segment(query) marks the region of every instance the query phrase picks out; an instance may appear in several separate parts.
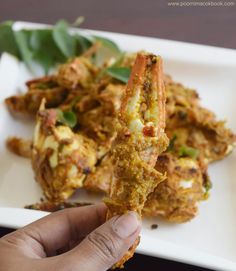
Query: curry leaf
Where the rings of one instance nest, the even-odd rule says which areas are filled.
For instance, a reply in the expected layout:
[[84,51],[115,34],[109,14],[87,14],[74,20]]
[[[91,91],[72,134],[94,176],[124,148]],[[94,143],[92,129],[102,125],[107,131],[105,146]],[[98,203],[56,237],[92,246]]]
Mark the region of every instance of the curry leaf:
[[[29,68],[33,71],[32,61],[37,63],[43,67],[46,73],[48,73],[49,69],[59,63],[63,63],[69,58],[80,55],[89,48],[96,42],[100,44],[99,48],[93,56],[94,61],[98,66],[101,65],[110,58],[118,58],[121,54],[119,47],[111,40],[103,37],[95,36],[84,36],[77,33],[70,33],[68,22],[61,20],[56,25],[49,29],[23,29],[15,32],[12,28],[13,22],[7,22],[0,24],[0,53],[5,52],[12,54],[25,62]],[[119,72],[110,70],[110,74],[115,78],[122,81],[126,81],[124,71]],[[81,17],[77,22],[79,25],[82,21]]]
[[90,48],[92,44],[93,44],[91,40],[81,35],[75,35],[74,37],[76,41],[76,55],[80,55],[81,54]]
[[110,59],[110,58],[119,56],[121,52],[118,46],[114,42],[109,39],[101,37],[95,36],[93,36],[94,42],[97,42],[101,44],[95,55],[94,62],[97,66],[102,66],[106,60]]
[[111,40],[106,38],[97,36],[93,36],[93,39],[94,37],[95,41],[97,41],[101,42],[103,46],[108,48],[115,53],[119,54],[121,52],[117,44]]
[[61,20],[54,26],[53,31],[53,38],[56,44],[61,51],[63,53],[65,57],[69,58],[73,56],[75,56],[76,48],[76,41],[74,37],[75,36],[70,35],[69,32],[69,25],[63,20]]
[[48,73],[49,69],[59,63],[62,63],[66,61],[65,57],[58,48],[53,39],[52,34],[52,30],[50,29],[40,29],[36,30],[32,30],[30,41],[30,44],[33,51],[33,59],[40,64],[44,69],[46,73]]
[[30,43],[30,39],[31,31],[29,30],[21,30],[19,31],[15,31],[14,34],[16,41],[18,47],[21,55],[22,60],[30,67],[30,63],[32,59],[33,55],[33,51],[31,50]]
[[107,74],[114,78],[119,80],[124,83],[127,83],[129,79],[131,71],[130,68],[126,67],[111,67],[106,70],[106,72]]
[[194,159],[196,159],[198,157],[199,151],[197,149],[184,145],[180,147],[179,150],[179,156],[182,157],[190,157]]
[[20,53],[15,39],[14,32],[12,28],[13,22],[9,21],[0,24],[0,54],[4,52],[6,52],[20,58]]
[[77,123],[77,119],[75,113],[71,111],[66,111],[64,112],[60,110],[57,110],[57,116],[58,122],[59,122],[68,126],[71,128],[73,128]]

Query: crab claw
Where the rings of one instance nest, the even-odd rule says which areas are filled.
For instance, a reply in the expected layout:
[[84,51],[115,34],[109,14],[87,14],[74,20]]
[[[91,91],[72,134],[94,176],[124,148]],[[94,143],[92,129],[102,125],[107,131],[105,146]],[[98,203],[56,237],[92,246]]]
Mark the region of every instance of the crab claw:
[[138,54],[131,76],[126,89],[126,94],[121,107],[120,120],[124,122],[130,130],[137,135],[141,133],[147,137],[160,137],[163,132],[164,134],[165,122],[165,92],[164,83],[162,77],[162,59],[158,56],[152,55]]
[[[109,198],[104,201],[108,207],[107,219],[115,215],[125,213],[130,210],[135,211],[141,216],[142,210],[147,197],[165,177],[154,168],[158,155],[165,150],[168,144],[168,140],[164,132],[165,124],[165,93],[162,70],[162,61],[160,57],[150,54],[138,53],[125,93],[122,100],[120,112],[118,118],[117,130],[118,134],[112,150],[112,158],[114,166],[114,174],[111,185]],[[139,242],[139,237],[134,244],[118,263],[113,267],[122,267],[127,260],[132,257],[135,249]]]

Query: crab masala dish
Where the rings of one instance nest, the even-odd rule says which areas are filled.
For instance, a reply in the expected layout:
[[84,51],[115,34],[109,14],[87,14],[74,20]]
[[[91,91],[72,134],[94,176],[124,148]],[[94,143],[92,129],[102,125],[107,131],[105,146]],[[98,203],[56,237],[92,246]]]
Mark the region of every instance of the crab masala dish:
[[[169,75],[163,74],[161,57],[145,52],[135,54],[124,54],[118,65],[132,70],[127,84],[103,71],[112,63],[104,63],[102,67],[97,67],[90,56],[77,57],[60,66],[55,74],[27,82],[27,92],[23,95],[12,96],[5,100],[8,109],[15,116],[23,118],[30,117],[36,122],[32,139],[13,137],[8,138],[6,143],[9,150],[16,154],[30,159],[36,180],[40,185],[45,197],[44,201],[25,207],[42,210],[51,211],[87,204],[78,202],[71,203],[69,199],[76,190],[81,188],[105,195],[104,201],[108,207],[107,219],[134,209],[139,216],[158,217],[173,223],[181,223],[189,221],[197,215],[199,203],[209,197],[209,191],[212,185],[207,170],[210,163],[222,159],[231,153],[236,142],[236,138],[232,131],[225,126],[225,122],[217,120],[213,112],[201,106],[199,97],[196,91],[174,81]],[[133,254],[139,240],[138,238],[135,243],[114,267],[121,267]]]

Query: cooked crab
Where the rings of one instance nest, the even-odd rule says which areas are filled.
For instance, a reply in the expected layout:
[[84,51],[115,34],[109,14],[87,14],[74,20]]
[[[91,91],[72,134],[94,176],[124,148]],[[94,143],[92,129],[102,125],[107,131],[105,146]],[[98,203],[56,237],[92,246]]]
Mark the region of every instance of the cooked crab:
[[[162,73],[162,62],[161,58],[150,54],[138,54],[125,93],[123,97],[119,116],[118,133],[112,152],[112,160],[114,164],[114,177],[110,189],[109,197],[105,202],[108,207],[108,211],[107,218],[127,212],[129,210],[137,211],[140,216],[147,197],[164,178],[163,175],[154,169],[157,157],[166,148],[168,140],[164,133],[165,123],[165,94]],[[124,263],[133,255],[135,249],[139,242],[138,238],[135,243],[123,257],[114,267],[122,267]]]
[[68,89],[82,88],[86,88],[89,87],[93,80],[98,70],[97,69],[89,60],[88,58],[82,57],[77,57],[70,60],[66,63],[60,66],[57,74],[56,79],[59,85],[64,87]]
[[[197,92],[173,81],[167,74],[156,79],[154,71],[160,69],[160,59],[139,52],[139,66],[134,66],[137,75],[132,75],[126,92],[125,84],[109,75],[105,70],[111,66],[133,68],[137,53],[124,53],[117,59],[108,59],[98,69],[91,61],[93,55],[98,49],[98,44],[94,44],[83,56],[71,59],[60,67],[56,74],[27,82],[28,90],[24,95],[13,96],[5,100],[11,113],[31,116],[35,116],[43,98],[47,98],[45,106],[48,110],[41,109],[37,117],[37,126],[34,139],[32,163],[35,171],[36,179],[40,183],[49,202],[45,202],[40,205],[33,205],[32,208],[58,208],[71,206],[66,200],[79,186],[94,191],[102,191],[111,196],[107,203],[111,211],[108,216],[132,210],[141,211],[146,215],[161,216],[165,219],[175,222],[184,222],[191,219],[196,215],[198,202],[205,198],[210,184],[206,171],[209,163],[223,158],[232,151],[236,141],[236,137],[226,126],[224,122],[218,121],[212,112],[202,107]],[[8,149],[21,156],[31,157],[31,141],[14,137],[7,140]],[[161,95],[162,91],[158,92],[163,86],[156,86],[156,81],[160,84],[164,81],[166,88],[166,110],[167,120],[165,132],[170,140],[169,148],[155,161],[157,156],[166,144],[163,134],[163,103],[164,99]],[[70,112],[77,117],[77,124],[72,129],[58,122],[57,111]],[[158,185],[153,192],[149,194],[154,188],[154,178],[157,184],[163,178],[165,172],[168,179]],[[135,245],[130,251],[118,264],[119,265],[132,255]],[[160,104],[157,106],[152,106],[157,94]],[[136,167],[140,174],[135,175]],[[130,171],[127,167],[128,162],[131,166]],[[118,131],[118,138],[114,143]],[[141,209],[144,203],[146,208]],[[148,195],[148,201],[144,201]],[[144,180],[139,182],[139,178]]]
[[31,158],[32,148],[32,140],[20,138],[18,137],[9,137],[6,142],[7,148],[12,152],[22,157],[29,158]]
[[82,114],[78,114],[78,121],[81,127],[81,131],[91,138],[97,142],[98,146],[98,158],[101,158],[107,154],[111,147],[112,142],[116,136],[115,123],[120,106],[122,94],[124,93],[124,85],[118,84],[109,84],[97,97],[98,106]]
[[60,66],[57,74],[52,76],[48,76],[27,82],[28,91],[22,95],[18,95],[10,97],[5,100],[6,104],[8,107],[9,111],[16,115],[32,115],[34,116],[37,112],[43,98],[47,99],[46,100],[46,108],[58,107],[65,102],[68,96],[72,91],[77,90],[76,96],[81,96],[81,92],[83,92],[86,88],[90,88],[91,83],[94,79],[97,72],[97,70],[94,65],[92,65],[88,59],[83,57],[77,57]]
[[167,116],[168,120],[166,130],[167,135],[173,142],[171,151],[177,154],[181,153],[181,149],[190,147],[196,149],[198,154],[198,159],[202,165],[207,166],[210,162],[221,159],[227,155],[232,151],[236,141],[236,137],[231,130],[225,127],[225,122],[216,120],[215,114],[199,105],[199,98],[196,91],[186,88],[182,85],[174,82],[169,78],[169,81],[166,87],[167,93]]
[[188,157],[178,158],[170,153],[164,153],[159,156],[156,165],[156,169],[161,172],[166,172],[167,176],[166,180],[158,185],[153,193],[149,195],[148,199],[145,204],[144,215],[153,216],[160,216],[169,221],[177,223],[182,223],[190,220],[196,216],[199,202],[207,197],[207,195],[210,183],[206,172],[201,169],[197,161]]
[[[166,76],[165,79],[168,99],[166,105],[168,114],[168,118],[166,131],[170,139],[170,144],[167,151],[167,155],[171,157],[171,163],[164,167],[167,168],[171,164],[173,169],[180,159],[187,162],[191,160],[195,164],[197,169],[202,172],[201,178],[193,178],[193,180],[200,181],[209,184],[209,178],[206,172],[208,164],[213,161],[224,157],[232,150],[235,143],[235,136],[230,130],[226,128],[224,122],[217,121],[213,113],[199,106],[199,97],[195,91],[184,87],[180,84],[174,83],[170,77]],[[85,182],[85,188],[94,191],[102,191],[108,194],[110,189],[112,176],[112,164],[108,155],[105,160],[98,164],[96,170],[92,175],[88,176]],[[169,184],[175,184],[176,177],[173,171],[167,170],[167,180],[158,186],[162,191],[169,190]],[[185,208],[184,204],[180,204],[179,209],[180,216],[174,222],[183,222],[194,217],[197,213],[197,208],[191,209],[194,210],[186,219],[183,208]],[[158,208],[161,208],[159,203],[155,207],[156,200],[152,200],[152,208],[156,210],[152,215],[159,215]],[[171,194],[173,204],[179,200],[178,189],[176,194],[173,189]],[[150,197],[156,199],[159,194],[158,187]],[[179,180],[181,179],[181,173],[186,174],[184,170],[178,172]],[[163,218],[170,220],[169,216],[162,215]],[[201,197],[195,199],[196,206]],[[189,196],[194,191],[195,190],[188,190]],[[170,203],[170,211],[174,205]],[[160,172],[163,172],[160,167]]]
[[100,163],[96,165],[96,167],[95,171],[88,175],[85,180],[84,183],[84,188],[95,192],[102,192],[108,195],[110,190],[112,177],[113,171],[113,166],[111,158],[111,155],[108,153],[100,162]]
[[6,99],[5,102],[9,110],[13,115],[22,116],[34,116],[37,112],[41,103],[42,99],[45,98],[46,102],[45,106],[48,108],[55,107],[59,106],[66,98],[68,94],[68,90],[63,87],[59,86],[56,81],[54,75],[49,77],[45,77],[33,80],[26,83],[28,90],[25,94],[21,95],[12,96]]
[[57,110],[52,109],[46,110],[44,108],[44,103],[43,103],[37,115],[37,122],[33,142],[32,159],[32,163],[35,173],[35,177],[41,186],[47,199],[53,201],[62,201],[68,198],[75,190],[83,185],[83,181],[87,174],[94,170],[94,166],[96,162],[96,144],[90,139],[80,134],[75,134],[68,126],[57,124]]

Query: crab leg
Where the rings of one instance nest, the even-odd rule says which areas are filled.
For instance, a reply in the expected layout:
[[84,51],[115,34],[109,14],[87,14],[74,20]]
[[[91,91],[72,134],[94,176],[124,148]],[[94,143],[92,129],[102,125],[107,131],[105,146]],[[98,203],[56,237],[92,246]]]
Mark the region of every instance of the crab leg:
[[[117,126],[118,134],[112,150],[112,158],[114,166],[114,175],[111,186],[109,198],[105,200],[108,207],[108,211],[107,218],[117,215],[125,213],[130,210],[137,212],[140,217],[145,202],[148,196],[160,182],[164,179],[163,175],[154,169],[157,157],[167,146],[168,140],[164,132],[165,124],[165,94],[162,71],[162,62],[161,58],[150,54],[138,53],[122,102]],[[130,249],[114,267],[122,267],[125,261],[132,257],[135,249],[139,242],[137,239],[134,245]]]

